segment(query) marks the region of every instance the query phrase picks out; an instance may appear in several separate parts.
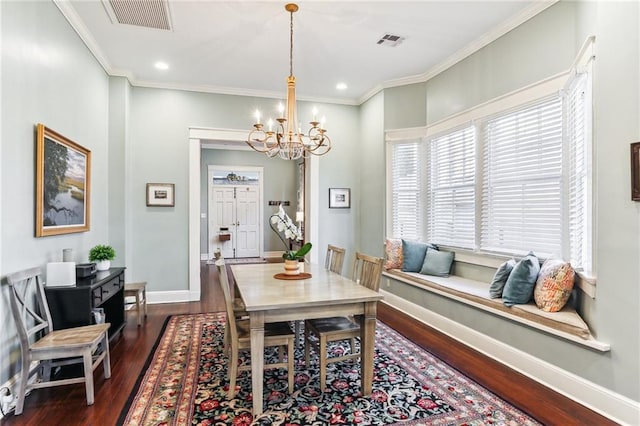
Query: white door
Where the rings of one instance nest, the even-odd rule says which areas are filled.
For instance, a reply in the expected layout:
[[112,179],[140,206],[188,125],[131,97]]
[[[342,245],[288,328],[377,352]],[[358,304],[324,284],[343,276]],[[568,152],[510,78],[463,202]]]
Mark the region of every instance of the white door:
[[262,256],[262,231],[261,227],[262,219],[262,214],[260,201],[261,197],[261,185],[255,184],[216,184],[210,178],[209,195],[208,246],[208,259],[213,258],[215,253],[219,250],[224,258],[257,257]]
[[220,249],[223,257],[228,258],[236,257],[234,248],[236,228],[236,210],[235,187],[224,185],[213,185],[211,193],[212,197],[210,206],[213,206],[213,211],[210,211],[209,236],[209,250],[210,258],[216,249]]
[[235,257],[256,257],[260,255],[259,238],[259,199],[257,186],[236,186],[236,202]]

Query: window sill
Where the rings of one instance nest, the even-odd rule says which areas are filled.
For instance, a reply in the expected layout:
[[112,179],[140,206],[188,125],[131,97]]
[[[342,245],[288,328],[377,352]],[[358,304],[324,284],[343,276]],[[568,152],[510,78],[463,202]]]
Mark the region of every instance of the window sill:
[[577,344],[603,352],[610,351],[610,345],[596,340],[591,334],[587,326],[574,309],[566,308],[560,312],[551,314],[539,310],[533,304],[523,305],[516,305],[510,308],[505,307],[500,299],[489,299],[488,294],[489,284],[454,276],[445,278],[402,272],[398,270],[389,270],[382,273],[385,278],[399,281],[431,292],[474,307],[504,318],[514,321],[559,337]]

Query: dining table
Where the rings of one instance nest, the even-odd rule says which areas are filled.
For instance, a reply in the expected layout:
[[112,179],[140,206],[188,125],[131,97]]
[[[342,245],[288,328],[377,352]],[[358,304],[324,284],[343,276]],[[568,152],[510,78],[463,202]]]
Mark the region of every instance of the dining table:
[[318,264],[300,263],[300,275],[283,279],[284,267],[283,263],[237,264],[230,266],[240,296],[244,302],[250,323],[252,392],[253,396],[253,415],[257,416],[263,412],[264,334],[264,323],[290,321],[341,316],[353,316],[359,321],[361,333],[361,354],[360,358],[361,376],[361,389],[364,396],[370,395],[372,390],[374,352],[377,302],[383,298],[380,294],[336,273],[330,271]]

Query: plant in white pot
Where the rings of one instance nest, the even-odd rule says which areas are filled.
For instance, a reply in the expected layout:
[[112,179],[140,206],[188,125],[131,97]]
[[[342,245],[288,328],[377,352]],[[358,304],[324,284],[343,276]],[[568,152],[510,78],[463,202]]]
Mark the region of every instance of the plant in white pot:
[[270,219],[270,225],[272,229],[284,244],[286,249],[282,257],[285,261],[285,275],[296,275],[300,274],[299,267],[299,261],[304,259],[304,257],[311,249],[313,245],[309,242],[305,243],[300,249],[296,251],[290,249],[290,242],[302,240],[302,234],[300,229],[292,221],[280,204],[278,213],[272,215]]
[[96,262],[96,269],[99,271],[107,271],[110,267],[110,263],[115,257],[115,250],[111,246],[107,245],[97,245],[90,249],[89,254],[89,262]]

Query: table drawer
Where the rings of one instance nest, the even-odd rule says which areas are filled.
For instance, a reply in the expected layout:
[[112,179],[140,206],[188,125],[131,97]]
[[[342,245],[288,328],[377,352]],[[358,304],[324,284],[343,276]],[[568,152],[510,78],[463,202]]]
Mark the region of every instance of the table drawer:
[[93,289],[93,296],[94,306],[99,306],[123,288],[123,282],[119,278],[115,278],[97,288]]

